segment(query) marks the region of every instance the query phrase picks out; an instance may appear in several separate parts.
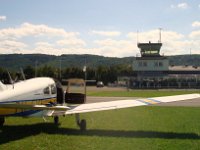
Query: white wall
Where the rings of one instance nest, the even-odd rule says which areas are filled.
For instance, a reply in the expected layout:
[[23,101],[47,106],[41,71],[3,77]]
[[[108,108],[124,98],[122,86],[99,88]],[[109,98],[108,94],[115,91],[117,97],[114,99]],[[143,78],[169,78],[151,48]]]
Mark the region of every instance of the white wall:
[[148,59],[150,60],[143,59],[145,60],[134,60],[133,63],[133,71],[165,71],[169,70],[169,60],[167,59],[154,60]]

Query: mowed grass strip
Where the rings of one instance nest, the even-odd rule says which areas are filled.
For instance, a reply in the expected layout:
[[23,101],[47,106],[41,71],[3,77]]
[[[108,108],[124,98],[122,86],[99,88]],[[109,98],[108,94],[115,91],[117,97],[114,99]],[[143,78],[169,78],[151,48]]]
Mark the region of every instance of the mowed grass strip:
[[61,117],[61,125],[58,127],[51,123],[53,121],[52,118],[46,123],[40,118],[27,118],[27,119],[11,117],[7,118],[5,126],[0,129],[0,149],[67,149],[80,150],[84,149],[88,150],[99,149],[107,149],[111,150],[126,149],[193,149],[199,149],[200,145],[200,109],[191,107],[165,107],[151,106],[143,107],[138,107],[125,109],[106,111],[82,114],[81,117],[87,119],[88,130],[83,132],[79,131],[78,127],[76,126],[74,116]]
[[199,90],[131,90],[129,91],[88,91],[88,96],[94,96],[111,97],[153,97],[168,96],[177,95],[186,94],[199,93]]

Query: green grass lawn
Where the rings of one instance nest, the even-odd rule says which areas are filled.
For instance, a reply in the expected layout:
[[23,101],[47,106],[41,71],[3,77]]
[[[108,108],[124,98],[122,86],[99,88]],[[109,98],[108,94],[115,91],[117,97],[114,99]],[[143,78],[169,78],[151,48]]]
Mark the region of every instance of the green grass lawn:
[[148,106],[146,107],[138,107],[125,109],[88,113],[81,115],[81,117],[87,119],[88,130],[83,132],[79,131],[78,127],[76,126],[74,116],[61,117],[62,124],[58,127],[54,126],[52,123],[52,118],[45,124],[41,118],[15,118],[13,117],[7,118],[5,126],[0,129],[0,149],[40,149],[53,149],[60,150],[58,149],[88,150],[100,149],[104,150],[106,149],[113,150],[120,149],[124,150],[131,149],[183,149],[187,150],[190,149],[200,149],[200,109],[196,107],[168,107]]
[[184,94],[199,93],[200,91],[198,90],[131,90],[129,91],[90,91],[86,94],[89,96],[98,96],[115,97],[157,97],[164,96],[179,95]]

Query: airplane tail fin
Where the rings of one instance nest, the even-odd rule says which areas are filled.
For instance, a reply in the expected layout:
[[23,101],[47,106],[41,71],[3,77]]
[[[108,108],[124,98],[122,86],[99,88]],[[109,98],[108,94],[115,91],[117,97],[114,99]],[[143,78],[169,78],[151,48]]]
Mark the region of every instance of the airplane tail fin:
[[0,80],[0,92],[5,90],[6,88],[6,87]]

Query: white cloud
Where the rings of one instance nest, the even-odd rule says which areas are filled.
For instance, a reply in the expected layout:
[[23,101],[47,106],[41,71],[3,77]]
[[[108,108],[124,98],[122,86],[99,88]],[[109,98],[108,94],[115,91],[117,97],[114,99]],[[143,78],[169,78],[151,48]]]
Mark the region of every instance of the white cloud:
[[9,40],[3,40],[5,41],[0,41],[0,53],[20,53],[22,49],[26,48],[27,46],[26,44],[21,42]]
[[200,27],[200,21],[196,21],[192,23],[192,27]]
[[[18,45],[19,46],[15,46],[18,50],[19,53],[39,53],[54,54],[58,55],[63,53],[55,53],[58,52],[54,50],[60,49],[62,48],[57,46],[58,43],[62,44],[66,46],[67,44],[71,46],[72,47],[77,47],[74,45],[78,45],[79,47],[83,46],[87,45],[86,44],[83,40],[78,38],[79,34],[78,32],[68,32],[61,28],[53,28],[46,25],[36,25],[28,23],[24,23],[18,27],[1,29],[0,32],[0,39],[1,43],[0,47],[1,49],[0,53],[6,53],[10,51],[11,52],[16,53],[17,50],[13,48],[14,44]],[[21,46],[19,41],[23,41],[29,45],[29,46],[25,47],[21,42]],[[15,42],[16,43],[12,42],[13,45],[9,42],[10,44],[9,45],[7,41],[15,41]],[[7,45],[7,47],[5,50],[5,45]],[[60,42],[55,42],[58,41]]]
[[0,21],[4,21],[8,18],[6,16],[0,16]]
[[[38,53],[58,55],[65,54],[92,54],[116,57],[134,56],[139,53],[139,49],[137,47],[137,32],[129,32],[125,37],[124,35],[120,36],[122,32],[116,31],[119,34],[102,34],[109,36],[104,36],[99,39],[99,37],[88,34],[80,36],[80,32],[67,32],[63,29],[59,28],[53,28],[46,25],[34,25],[29,23],[25,23],[20,26],[15,28],[8,28],[0,30],[0,53]],[[173,31],[163,30],[162,33],[162,38],[163,46],[161,49],[161,54],[165,52],[165,55],[188,54],[190,49],[192,49],[192,53],[200,54],[200,30],[196,30],[187,35],[181,34]],[[139,42],[159,42],[159,30],[149,30],[138,34]],[[93,38],[92,40],[86,42],[85,38],[86,39],[90,39]],[[197,26],[195,22],[193,26]],[[114,38],[118,35],[117,39]],[[99,33],[96,34],[100,35]]]
[[186,3],[181,3],[177,5],[177,7],[182,9],[186,9],[190,6]]
[[9,48],[12,47],[17,47],[22,48],[26,47],[26,44],[22,43],[23,42],[14,41],[4,40],[6,41],[1,41],[0,43],[1,47]]
[[122,40],[116,40],[110,39],[107,39],[103,40],[95,40],[94,43],[101,46],[111,46],[122,47],[126,45],[130,44],[130,41]]
[[38,37],[38,36],[55,37],[73,37],[79,35],[79,33],[77,32],[67,32],[63,29],[59,28],[55,28],[49,27],[46,25],[35,25],[28,23],[23,23],[20,27],[16,28],[12,28],[2,29],[0,31],[0,39],[4,38],[8,39],[12,38],[20,38],[30,36]]
[[24,53],[35,53],[48,54],[53,55],[51,54],[56,55],[61,55],[61,53],[59,53],[59,52],[56,48],[49,46],[39,45],[35,48],[30,50],[28,50]]
[[192,31],[189,35],[190,38],[193,39],[197,40],[198,38],[200,41],[200,30],[196,30],[198,31]]
[[63,39],[56,42],[58,44],[56,45],[63,46],[73,46],[77,47],[82,46],[86,46],[86,43],[81,39],[76,38],[72,38],[70,39]]
[[110,37],[119,36],[121,35],[121,32],[117,31],[96,31],[94,30],[90,32],[93,34],[94,34],[102,36],[106,36]]
[[35,45],[38,47],[52,47],[54,45],[47,42],[37,42]]
[[136,54],[136,51],[133,50],[137,50],[135,43],[131,40],[130,39],[124,40],[116,40],[110,39],[107,39],[103,40],[95,40],[94,43],[99,46],[96,48],[100,50],[98,51],[101,51],[101,55],[112,56],[110,57],[118,56],[116,57],[132,56]]
[[172,4],[170,7],[173,9],[177,9],[175,8],[182,9],[188,9],[189,7],[189,5],[188,4],[184,2],[185,3],[181,3],[174,5],[176,4]]
[[[140,33],[132,32],[128,33],[127,36],[128,37],[135,40],[136,41],[138,36],[138,42],[150,42],[148,41],[154,42],[158,42],[160,39],[160,31],[158,30],[149,30],[151,31],[141,32]],[[177,32],[169,31],[162,31],[161,34],[161,40],[164,41],[178,40],[184,38],[184,35],[176,33]]]

